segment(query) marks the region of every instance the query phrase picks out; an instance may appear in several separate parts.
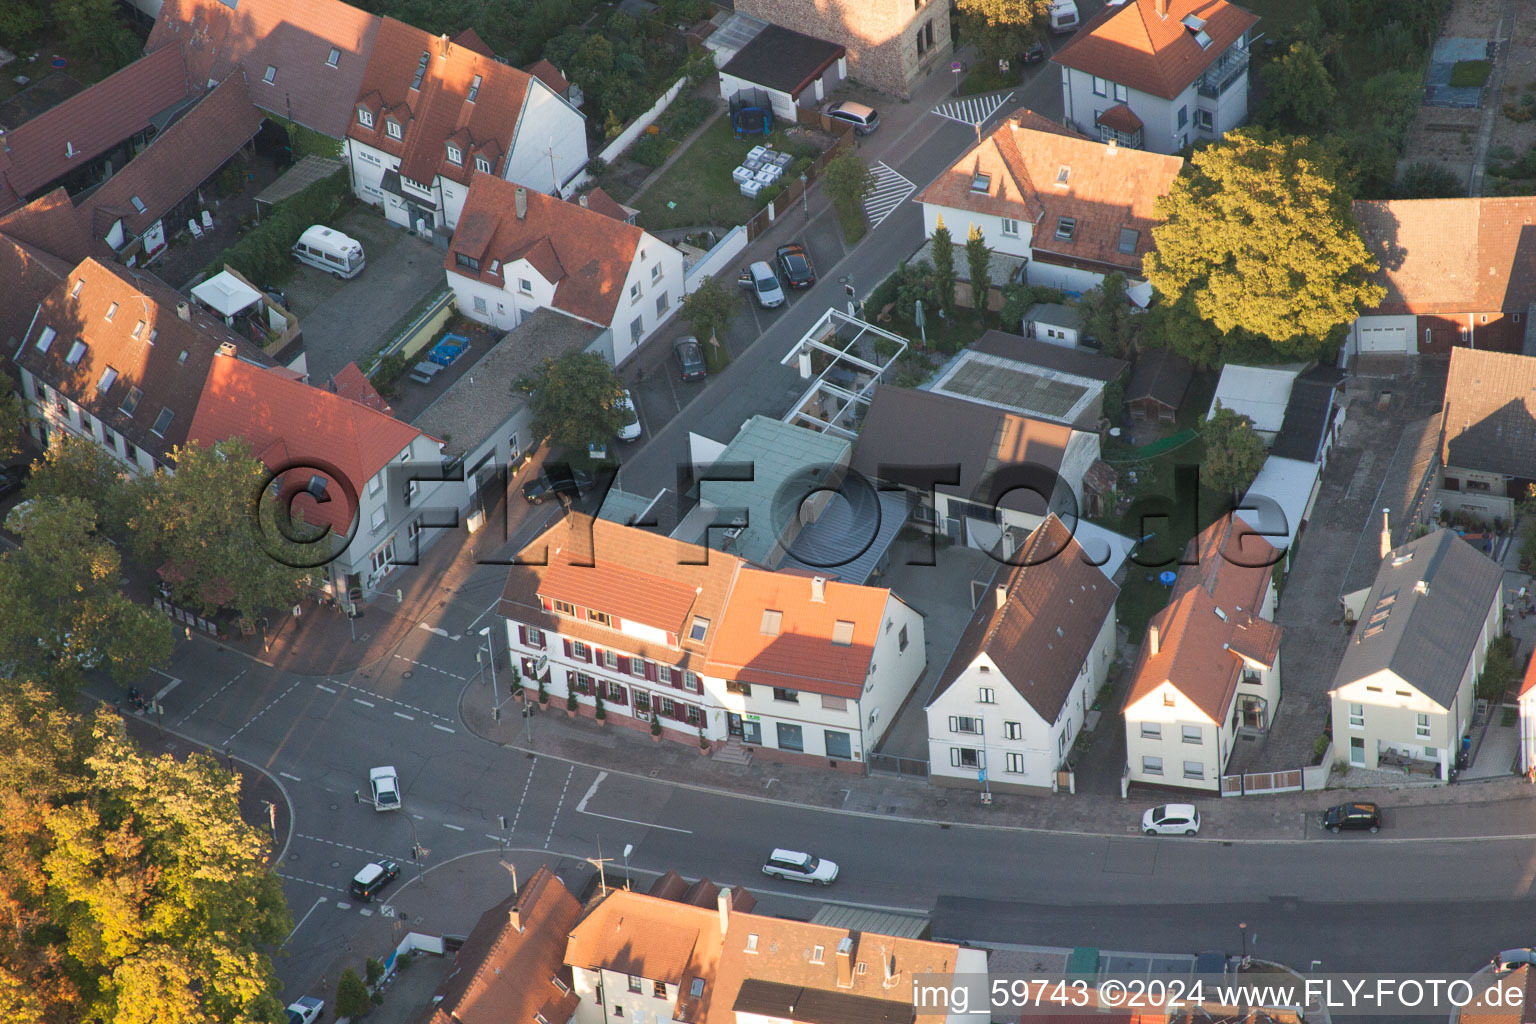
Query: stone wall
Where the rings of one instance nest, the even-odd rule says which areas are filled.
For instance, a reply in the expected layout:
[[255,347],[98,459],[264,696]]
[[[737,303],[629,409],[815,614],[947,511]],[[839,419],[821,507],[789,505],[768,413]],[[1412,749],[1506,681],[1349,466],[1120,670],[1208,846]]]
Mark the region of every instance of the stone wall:
[[[866,85],[905,99],[927,73],[937,68],[947,70],[951,52],[949,3],[945,0],[926,0],[915,10],[913,0],[736,0],[736,11],[816,37],[842,44],[848,50],[849,76]],[[934,44],[918,55],[918,36],[931,21]]]

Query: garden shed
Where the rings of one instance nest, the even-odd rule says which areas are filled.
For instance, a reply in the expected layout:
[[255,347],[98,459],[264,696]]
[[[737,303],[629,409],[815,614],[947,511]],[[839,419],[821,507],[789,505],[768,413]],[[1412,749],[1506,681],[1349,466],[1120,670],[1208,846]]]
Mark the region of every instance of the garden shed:
[[846,51],[843,46],[770,24],[733,56],[719,72],[721,94],[728,102],[740,92],[757,89],[767,93],[775,116],[793,123],[797,120],[796,107],[815,108],[846,77]]

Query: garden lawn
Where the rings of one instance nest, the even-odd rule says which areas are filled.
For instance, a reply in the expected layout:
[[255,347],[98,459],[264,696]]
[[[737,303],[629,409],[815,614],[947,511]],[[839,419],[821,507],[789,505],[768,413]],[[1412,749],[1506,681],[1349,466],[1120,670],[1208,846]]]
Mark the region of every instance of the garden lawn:
[[964,77],[958,88],[958,95],[967,96],[999,91],[1019,84],[1019,75],[1015,72],[1000,72],[995,65],[979,59],[974,68]]
[[698,225],[732,226],[745,223],[763,207],[763,201],[750,199],[740,194],[739,186],[730,175],[755,146],[768,143],[776,149],[793,150],[784,134],[776,130],[766,141],[761,134],[738,138],[733,131],[729,117],[722,113],[667,170],[660,178],[630,204],[639,210],[637,224],[650,231]]

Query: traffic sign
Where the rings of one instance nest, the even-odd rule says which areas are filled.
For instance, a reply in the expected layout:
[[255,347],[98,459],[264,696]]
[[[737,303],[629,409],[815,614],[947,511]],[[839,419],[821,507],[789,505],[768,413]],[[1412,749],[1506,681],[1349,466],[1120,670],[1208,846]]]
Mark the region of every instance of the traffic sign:
[[963,69],[963,64],[959,61],[953,61],[951,67],[951,72],[960,73]]

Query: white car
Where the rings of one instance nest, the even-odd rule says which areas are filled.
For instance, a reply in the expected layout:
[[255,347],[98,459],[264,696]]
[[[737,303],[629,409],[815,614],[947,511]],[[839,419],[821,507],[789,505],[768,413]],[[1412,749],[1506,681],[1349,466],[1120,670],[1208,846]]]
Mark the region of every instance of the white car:
[[1166,804],[1152,808],[1145,812],[1142,821],[1142,828],[1146,835],[1181,835],[1192,836],[1198,833],[1201,821],[1198,810],[1191,804]]
[[637,439],[641,436],[642,428],[630,390],[624,389],[622,397],[615,407],[624,412],[626,419],[623,426],[619,429],[617,435],[620,440],[627,441],[632,441]]
[[323,1000],[310,996],[303,996],[287,1007],[288,1020],[289,1024],[315,1024],[323,1015],[325,1005]]
[[752,282],[752,289],[758,303],[764,308],[777,308],[785,303],[785,295],[773,270],[766,261],[758,261],[750,264],[749,271]]
[[833,862],[815,857],[807,853],[775,848],[763,867],[763,874],[789,880],[802,881],[824,886],[835,880],[838,874],[838,866]]
[[396,769],[392,766],[374,767],[370,771],[370,780],[373,796],[373,800],[376,811],[400,810],[401,806],[401,799]]

